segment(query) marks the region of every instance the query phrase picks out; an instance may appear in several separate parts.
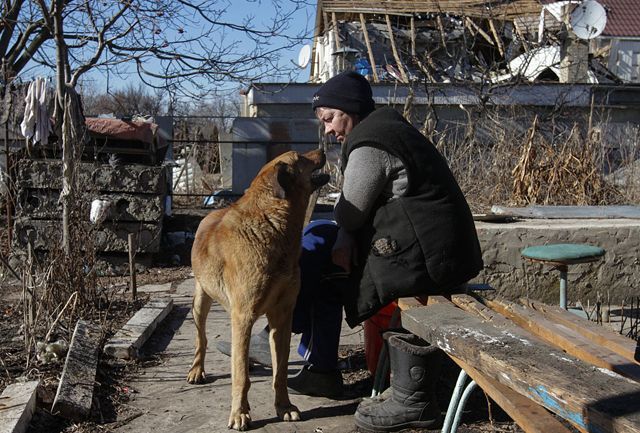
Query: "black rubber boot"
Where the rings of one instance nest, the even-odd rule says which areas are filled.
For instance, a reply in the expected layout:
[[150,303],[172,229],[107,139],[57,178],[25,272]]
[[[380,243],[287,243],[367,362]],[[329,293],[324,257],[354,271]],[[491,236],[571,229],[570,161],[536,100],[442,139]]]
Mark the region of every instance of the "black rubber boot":
[[[269,340],[269,329],[267,325],[260,333],[251,336],[249,350],[249,361],[258,364],[268,367],[271,367],[272,362],[271,358]],[[231,356],[231,344],[227,341],[220,341],[215,344],[218,351],[228,356]]]
[[[363,408],[371,404],[378,404],[390,398],[392,394],[392,389],[389,385],[387,380],[385,378],[384,384],[383,385],[387,387],[379,394],[372,397],[366,397],[360,402],[359,407]],[[395,328],[384,331],[382,334],[383,345],[385,350],[380,352],[380,357],[384,351],[387,358],[389,357],[389,347],[388,340],[393,336],[410,334],[410,332],[402,328]],[[388,372],[380,372],[376,371],[375,374],[388,374]]]
[[355,422],[358,427],[369,432],[391,432],[411,428],[434,428],[441,422],[440,410],[435,395],[435,390],[442,363],[442,353],[438,348],[411,334],[392,335],[388,340],[391,371],[391,397],[379,402],[371,401],[364,405],[359,405],[355,415]]
[[339,370],[319,371],[312,366],[308,365],[303,367],[300,371],[293,376],[288,378],[288,389],[290,394],[314,396],[319,397],[324,397],[334,399],[341,397],[344,393],[342,376]]

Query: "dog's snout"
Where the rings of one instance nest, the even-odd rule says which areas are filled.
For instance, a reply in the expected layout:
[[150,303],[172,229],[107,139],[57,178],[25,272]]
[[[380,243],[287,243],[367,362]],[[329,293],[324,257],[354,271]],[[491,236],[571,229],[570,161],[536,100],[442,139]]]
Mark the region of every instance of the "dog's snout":
[[307,158],[316,164],[317,168],[323,167],[326,162],[326,157],[325,152],[321,149],[315,149],[315,150],[308,152],[304,154],[304,157]]

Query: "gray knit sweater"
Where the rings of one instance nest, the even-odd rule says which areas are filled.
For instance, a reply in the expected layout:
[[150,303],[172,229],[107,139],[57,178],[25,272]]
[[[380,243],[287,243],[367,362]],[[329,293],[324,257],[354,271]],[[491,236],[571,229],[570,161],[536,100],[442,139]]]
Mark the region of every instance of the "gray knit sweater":
[[364,145],[355,149],[350,153],[348,163],[344,171],[342,192],[334,208],[335,219],[339,226],[345,230],[352,231],[359,229],[367,220],[374,204],[381,196],[389,200],[403,195],[407,187],[407,176],[406,171],[400,159],[384,150]]

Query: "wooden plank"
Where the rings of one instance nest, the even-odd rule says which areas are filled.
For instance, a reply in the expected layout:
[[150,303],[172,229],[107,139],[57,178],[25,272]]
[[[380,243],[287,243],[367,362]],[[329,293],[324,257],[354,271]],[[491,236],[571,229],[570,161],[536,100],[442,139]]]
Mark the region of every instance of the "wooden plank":
[[57,391],[52,407],[52,413],[72,420],[81,420],[89,416],[93,398],[93,392],[99,356],[101,331],[98,326],[87,321],[78,320],[74,331]]
[[332,30],[334,34],[336,49],[336,50],[340,50],[341,49],[340,38],[340,34],[338,25],[338,21],[336,17],[336,13],[334,12],[333,11],[331,15],[332,19]]
[[407,310],[413,308],[420,307],[426,305],[426,300],[421,300],[421,298],[417,297],[406,297],[404,298],[399,298],[397,302],[399,307],[403,310]]
[[412,15],[410,18],[410,49],[411,55],[412,57],[416,57],[416,34],[415,21],[415,17]]
[[548,346],[521,341],[517,336],[510,335],[451,305],[441,304],[402,311],[403,327],[439,347],[443,350],[477,369],[480,373],[493,379],[536,402],[582,429],[592,432],[640,432],[640,385],[619,375],[600,368],[595,368],[561,351]]
[[503,42],[502,44],[502,39],[500,38],[495,26],[493,19],[488,19],[489,23],[490,29],[495,40],[497,44],[500,55],[503,57],[505,56],[505,52]]
[[500,383],[483,375],[477,370],[470,365],[455,356],[451,356],[451,359],[463,369],[482,389],[491,398],[512,418],[525,433],[571,433],[572,430],[566,427],[558,420],[540,405]]
[[408,79],[403,65],[396,46],[395,39],[392,28],[391,23],[390,16],[387,14],[385,14],[386,23],[392,50],[393,55],[395,60],[403,82],[408,84]]
[[551,344],[584,361],[596,366],[610,370],[636,381],[640,383],[640,365],[630,363],[627,359],[608,349],[597,345],[580,334],[562,324],[551,321],[535,310],[521,306],[511,302],[500,300],[487,301],[487,305],[498,312],[504,315],[523,328],[533,333]]
[[[483,375],[469,364],[454,356],[450,356],[452,360],[458,364],[526,433],[571,433],[568,429],[547,411],[535,402],[492,379]],[[466,310],[470,310],[478,314],[485,320],[490,320],[494,325],[498,323],[501,327],[508,328],[513,333],[532,342],[537,339],[525,332],[519,333],[515,324],[482,304],[470,295],[452,295],[452,302],[441,296],[429,297],[429,305],[448,303],[453,303]],[[413,308],[424,305],[421,301],[415,298],[402,298],[410,300],[408,304],[401,305]]]
[[0,433],[22,433],[26,432],[36,407],[36,400],[37,388],[39,385],[39,381],[30,381],[25,383],[16,383],[8,385],[3,391],[0,397]]
[[638,343],[633,340],[595,323],[558,307],[528,300],[520,300],[526,303],[529,307],[542,314],[549,319],[557,322],[572,329],[597,344],[607,348],[629,360],[638,364],[639,360],[635,358],[638,347]]
[[[518,328],[516,324],[503,315],[488,307],[470,295],[452,295],[452,302],[457,306],[468,312],[475,314],[484,320],[489,321],[495,326],[502,328],[512,328],[517,332],[523,331],[522,328]],[[533,335],[527,332],[526,335],[530,337],[535,338]],[[542,340],[536,339],[537,342]],[[525,334],[525,332],[521,332],[521,334]]]
[[475,29],[490,45],[495,46],[495,44],[492,38],[474,22],[471,18],[467,17],[466,18],[466,23],[467,23]]
[[368,54],[369,61],[372,68],[372,71],[374,82],[378,84],[379,80],[376,69],[376,65],[375,60],[371,46],[369,35],[366,25],[366,20],[365,22],[364,14],[360,13],[359,16],[362,29]]
[[104,348],[104,353],[110,356],[123,359],[132,359],[138,356],[139,350],[151,335],[157,326],[169,313],[173,307],[173,303],[172,299],[150,301],[131,318],[108,342]]

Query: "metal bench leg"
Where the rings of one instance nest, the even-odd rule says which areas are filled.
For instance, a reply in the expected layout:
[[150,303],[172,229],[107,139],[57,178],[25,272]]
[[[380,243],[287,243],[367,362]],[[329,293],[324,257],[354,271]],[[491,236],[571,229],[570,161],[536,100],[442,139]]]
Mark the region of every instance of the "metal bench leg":
[[442,430],[442,433],[449,433],[455,413],[457,409],[463,390],[467,377],[467,373],[462,369],[461,369],[454,389],[450,400]]
[[560,265],[556,268],[560,271],[560,307],[567,310],[567,277],[568,269],[567,265]]
[[460,422],[461,416],[467,401],[472,392],[477,386],[476,382],[473,379],[467,386],[464,391],[461,398],[456,411],[453,423],[451,429],[450,433],[456,433],[458,427]]

